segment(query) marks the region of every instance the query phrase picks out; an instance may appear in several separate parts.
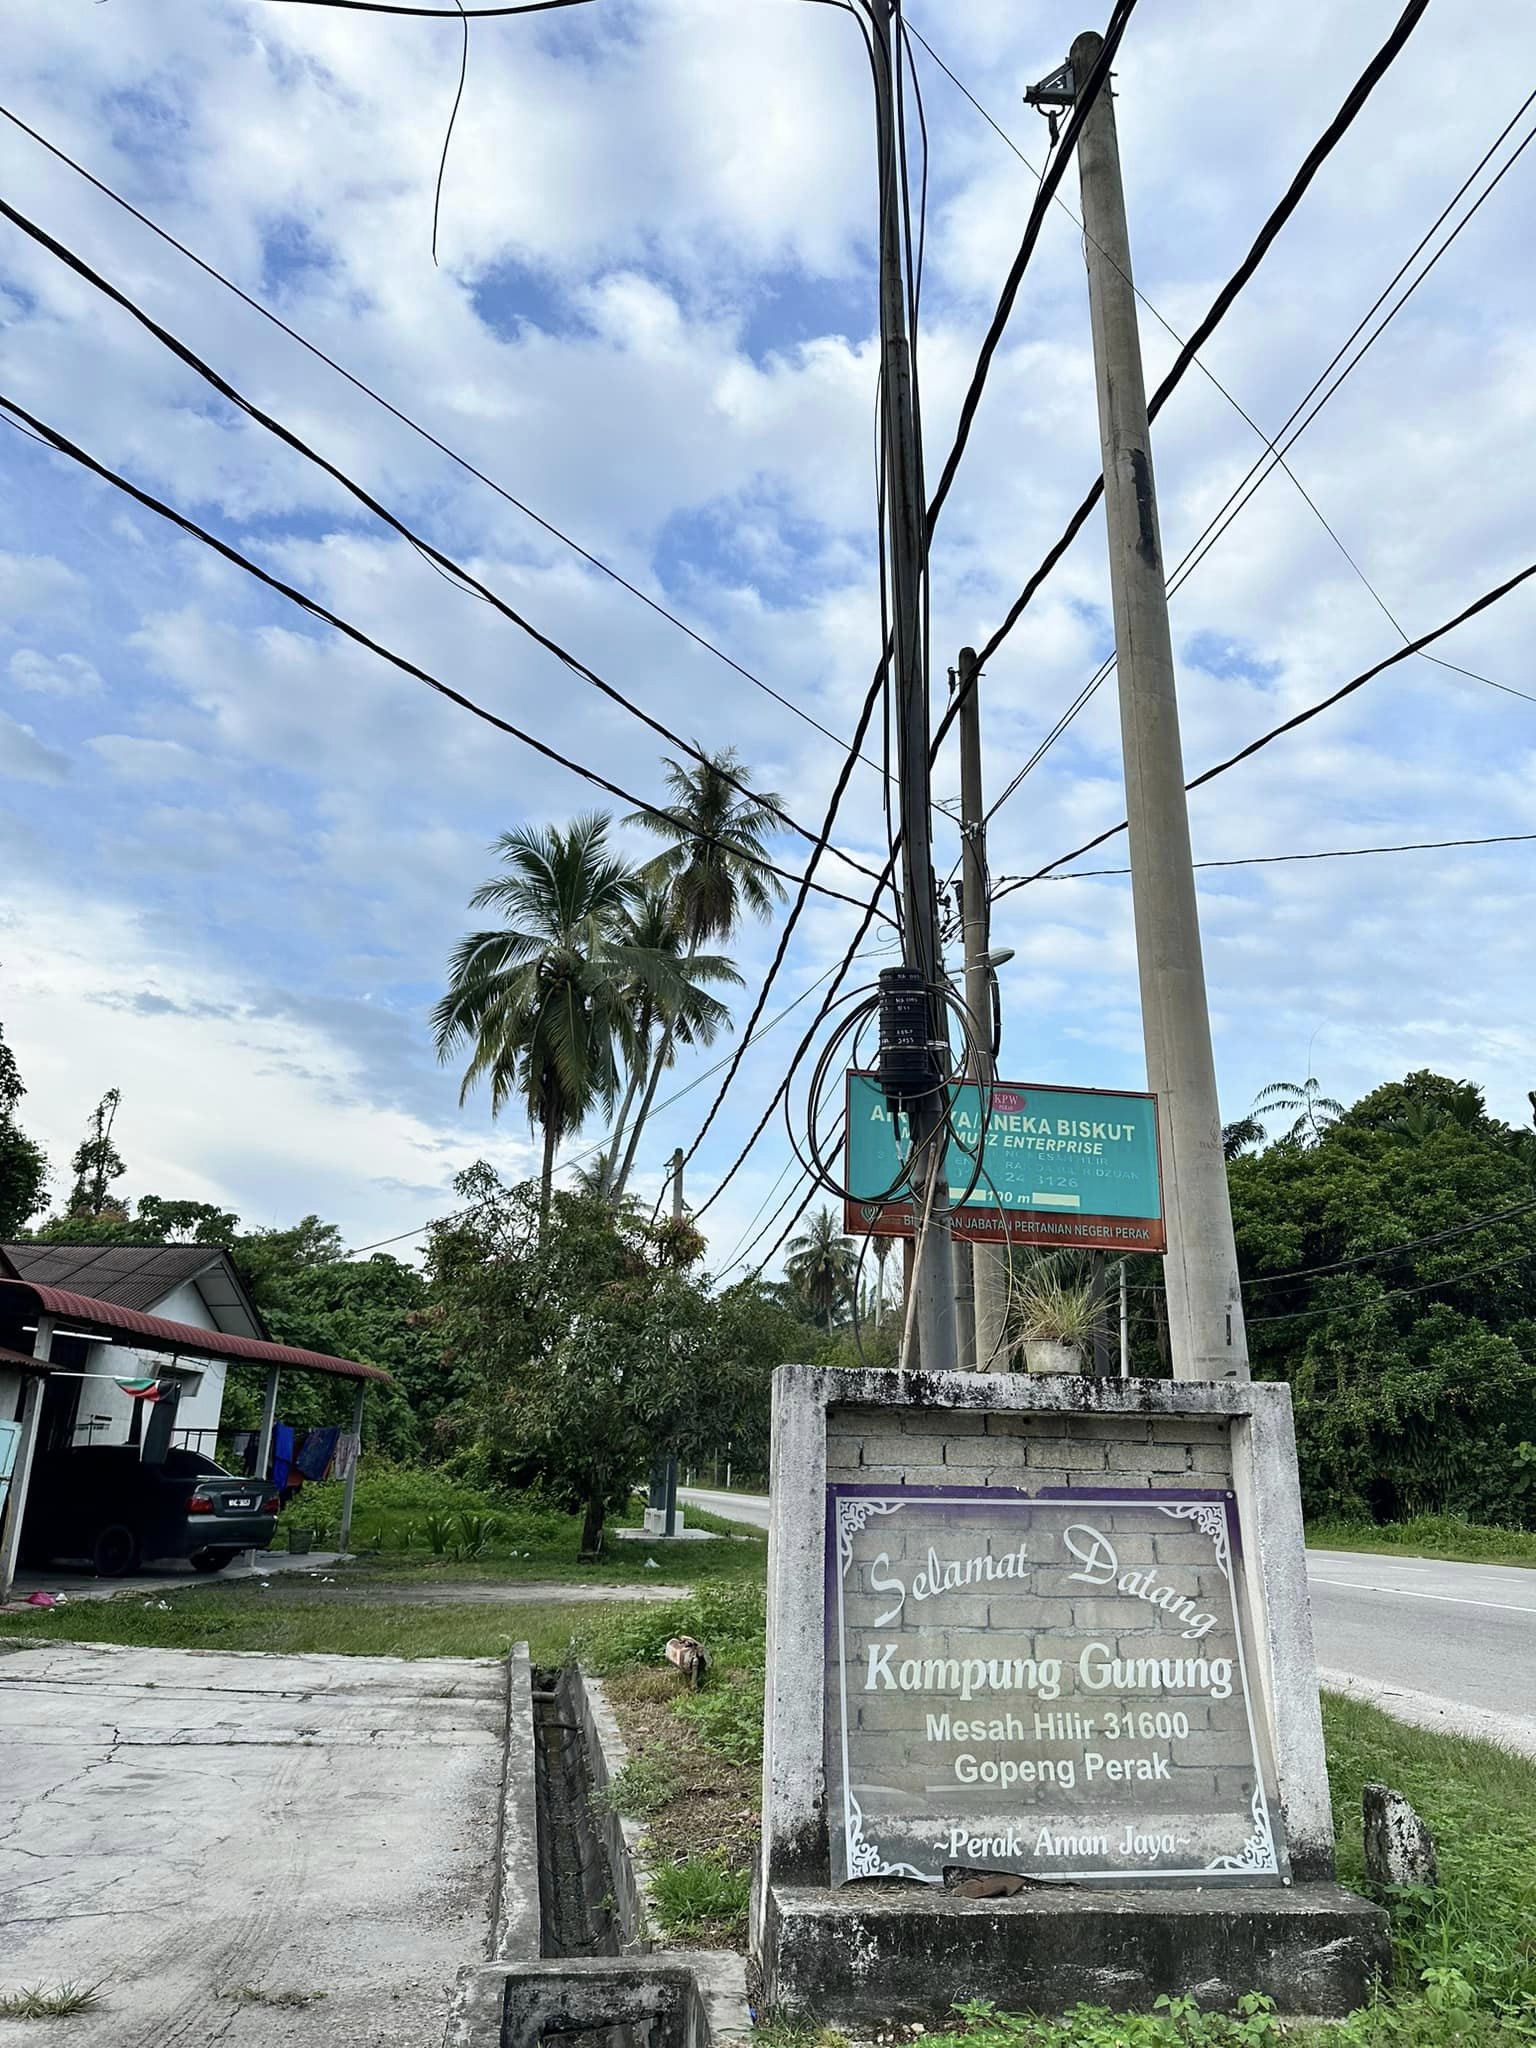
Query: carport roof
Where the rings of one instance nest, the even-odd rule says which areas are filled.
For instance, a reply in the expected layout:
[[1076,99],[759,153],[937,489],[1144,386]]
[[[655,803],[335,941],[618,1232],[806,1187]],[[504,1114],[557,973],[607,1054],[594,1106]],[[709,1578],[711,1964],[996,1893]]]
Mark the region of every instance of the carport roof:
[[[288,1369],[389,1383],[392,1375],[375,1366],[262,1340],[198,1327],[148,1315],[128,1307],[37,1282],[0,1278],[0,1301],[14,1301],[25,1307],[29,1297],[34,1310],[106,1332],[123,1332],[141,1348],[274,1366]],[[40,1362],[29,1358],[24,1363],[35,1366]]]

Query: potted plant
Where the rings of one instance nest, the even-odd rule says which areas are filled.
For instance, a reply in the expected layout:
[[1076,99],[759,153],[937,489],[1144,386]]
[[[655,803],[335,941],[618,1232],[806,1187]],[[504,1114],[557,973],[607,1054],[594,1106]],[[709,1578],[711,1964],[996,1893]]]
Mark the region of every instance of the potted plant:
[[1083,1370],[1085,1352],[1102,1325],[1103,1294],[1093,1280],[1065,1275],[1043,1262],[1030,1271],[1020,1288],[1018,1313],[1027,1368],[1034,1375],[1076,1374]]

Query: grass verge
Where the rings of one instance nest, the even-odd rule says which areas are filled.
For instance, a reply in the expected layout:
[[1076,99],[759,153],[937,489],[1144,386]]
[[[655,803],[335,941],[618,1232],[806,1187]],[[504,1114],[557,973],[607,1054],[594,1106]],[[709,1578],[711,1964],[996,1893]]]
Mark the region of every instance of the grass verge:
[[1384,1554],[1399,1554],[1456,1561],[1536,1566],[1536,1532],[1466,1522],[1451,1516],[1420,1516],[1405,1522],[1378,1525],[1365,1522],[1322,1521],[1307,1525],[1307,1543],[1311,1548]]
[[0,1617],[0,1642],[17,1646],[59,1640],[210,1650],[467,1658],[504,1656],[515,1641],[527,1640],[536,1665],[557,1665],[574,1653],[588,1670],[608,1673],[661,1662],[667,1637],[686,1631],[723,1646],[757,1643],[761,1661],[762,1589],[749,1585],[706,1588],[681,1601],[662,1603],[565,1603],[390,1604],[385,1587],[376,1601],[327,1603],[286,1584],[279,1575],[264,1592],[255,1581],[189,1589],[162,1603],[157,1594],[77,1603]]
[[[640,1525],[639,1505],[611,1520],[601,1558],[591,1564],[578,1560],[581,1517],[555,1509],[535,1495],[508,1495],[472,1488],[435,1469],[383,1466],[358,1474],[352,1529],[354,1549],[377,1554],[380,1567],[393,1575],[631,1582],[659,1573],[688,1581],[761,1575],[766,1553],[765,1532],[690,1508],[689,1526],[708,1530],[719,1542],[651,1543],[623,1538],[618,1530]],[[283,1548],[290,1528],[317,1531],[322,1549],[339,1531],[344,1491],[339,1482],[306,1485],[281,1516],[276,1544]]]

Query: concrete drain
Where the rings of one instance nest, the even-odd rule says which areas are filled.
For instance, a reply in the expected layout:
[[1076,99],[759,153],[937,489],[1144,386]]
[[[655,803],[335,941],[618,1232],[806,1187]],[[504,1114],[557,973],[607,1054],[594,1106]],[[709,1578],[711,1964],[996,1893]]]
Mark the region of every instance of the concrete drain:
[[502,1803],[500,1875],[489,1962],[461,1972],[448,2022],[444,2048],[709,2048],[750,2034],[741,1959],[733,1954],[651,1954],[644,1881],[632,1852],[634,1832],[606,1807],[600,1795],[625,1760],[621,1739],[597,1685],[587,1686],[576,1668],[534,1676],[521,1645],[512,1655],[509,1673],[507,1764]]

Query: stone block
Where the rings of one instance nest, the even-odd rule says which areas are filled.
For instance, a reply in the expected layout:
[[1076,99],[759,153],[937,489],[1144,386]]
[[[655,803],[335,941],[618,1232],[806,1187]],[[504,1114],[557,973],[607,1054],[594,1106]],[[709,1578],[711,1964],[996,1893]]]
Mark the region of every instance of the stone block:
[[949,2020],[954,2001],[986,1997],[1005,2010],[1058,2014],[1081,2002],[1124,2010],[1150,2006],[1164,1992],[1188,1992],[1208,2010],[1232,2010],[1245,1991],[1263,1990],[1286,2016],[1339,2017],[1364,2003],[1390,1963],[1386,1913],[1334,1884],[1312,1884],[1288,1888],[1029,1889],[1010,1898],[975,1900],[937,1889],[870,1887],[835,1891],[772,1886],[766,1898],[764,2003],[774,2017],[843,2026],[858,2034],[895,2023],[933,2028]]
[[1363,1789],[1364,1850],[1367,1873],[1379,1885],[1435,1886],[1438,1876],[1436,1849],[1429,1829],[1405,1796],[1379,1783],[1367,1783]]
[[1191,1448],[1183,1443],[1141,1444],[1111,1444],[1108,1448],[1108,1463],[1112,1472],[1149,1472],[1183,1477],[1190,1470]]

